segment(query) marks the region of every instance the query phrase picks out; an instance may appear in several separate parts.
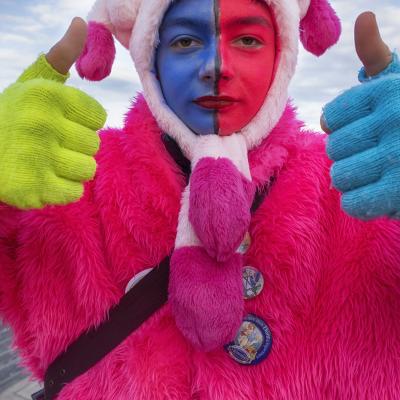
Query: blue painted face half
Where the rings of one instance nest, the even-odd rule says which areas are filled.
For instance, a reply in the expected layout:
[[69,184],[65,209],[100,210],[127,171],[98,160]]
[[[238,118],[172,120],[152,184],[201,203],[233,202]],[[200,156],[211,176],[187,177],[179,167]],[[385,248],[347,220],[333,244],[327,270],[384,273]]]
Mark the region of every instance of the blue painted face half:
[[156,56],[156,66],[163,94],[167,104],[182,121],[192,130],[198,134],[215,134],[215,110],[197,106],[194,101],[205,96],[213,96],[215,91],[216,77],[217,44],[216,39],[214,4],[214,0],[185,0],[178,1],[171,6],[164,17],[162,24],[159,30],[160,42]]

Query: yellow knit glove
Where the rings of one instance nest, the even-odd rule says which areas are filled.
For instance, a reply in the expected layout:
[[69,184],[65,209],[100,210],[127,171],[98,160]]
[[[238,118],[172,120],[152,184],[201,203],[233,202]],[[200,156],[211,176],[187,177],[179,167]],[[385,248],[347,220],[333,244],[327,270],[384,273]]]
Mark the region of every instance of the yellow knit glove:
[[41,208],[47,205],[62,205],[78,200],[83,195],[83,183],[93,178],[96,168],[94,156],[99,146],[99,139],[96,131],[104,126],[106,114],[102,106],[92,98],[77,89],[62,85],[68,76],[55,71],[43,55],[24,72],[17,82],[6,89],[0,96],[0,201],[22,209]]

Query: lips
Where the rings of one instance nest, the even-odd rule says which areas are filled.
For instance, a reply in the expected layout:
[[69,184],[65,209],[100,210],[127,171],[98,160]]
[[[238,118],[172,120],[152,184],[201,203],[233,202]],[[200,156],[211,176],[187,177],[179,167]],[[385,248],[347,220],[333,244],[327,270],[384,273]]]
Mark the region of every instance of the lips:
[[198,98],[192,102],[204,108],[209,109],[221,109],[229,107],[238,102],[236,99],[228,96],[206,96]]

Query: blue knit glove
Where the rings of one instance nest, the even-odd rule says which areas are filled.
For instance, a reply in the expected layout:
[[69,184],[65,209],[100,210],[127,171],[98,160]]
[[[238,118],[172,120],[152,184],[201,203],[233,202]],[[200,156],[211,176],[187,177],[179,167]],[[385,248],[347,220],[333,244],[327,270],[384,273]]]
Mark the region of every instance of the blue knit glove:
[[327,127],[332,132],[328,137],[327,152],[330,159],[334,161],[331,171],[331,175],[333,186],[343,193],[341,202],[343,210],[352,216],[366,220],[384,216],[399,218],[400,214],[400,63],[397,55],[393,54],[392,62],[384,71],[373,77],[367,77],[363,68],[360,72],[359,80],[363,83],[347,91],[325,106],[324,111],[324,117]]

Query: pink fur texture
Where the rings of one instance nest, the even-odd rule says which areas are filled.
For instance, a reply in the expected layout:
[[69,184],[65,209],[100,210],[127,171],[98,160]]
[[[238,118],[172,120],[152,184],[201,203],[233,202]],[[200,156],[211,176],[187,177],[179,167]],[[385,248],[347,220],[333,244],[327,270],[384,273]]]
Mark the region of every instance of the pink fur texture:
[[334,45],[338,40],[341,33],[341,26],[340,21],[335,12],[327,0],[311,0],[310,6],[306,15],[301,21],[300,26],[300,38],[306,50],[307,50],[315,55],[320,56],[330,47]]
[[255,191],[254,185],[240,173],[230,160],[223,158],[216,159],[205,157],[198,162],[192,174],[190,182],[190,198],[189,219],[198,237],[209,255],[219,261],[225,261],[231,257],[242,241],[248,229],[250,221],[250,210]]
[[244,308],[242,274],[242,256],[238,254],[233,255],[228,261],[218,262],[211,258],[203,247],[185,247],[174,251],[171,261],[171,268],[169,292],[169,301],[177,326],[189,342],[197,349],[201,351],[209,351],[218,349],[233,340],[241,324]]
[[91,21],[88,25],[88,34],[85,46],[83,51],[76,63],[76,68],[80,77],[93,81],[99,81],[110,75],[116,51],[113,37],[111,33],[103,24]]
[[[386,219],[364,222],[346,216],[340,209],[340,194],[330,187],[329,171],[330,163],[325,154],[324,136],[301,130],[292,108],[288,107],[280,122],[267,139],[249,155],[252,174],[256,171],[258,186],[264,185],[272,174],[278,176],[262,205],[252,218],[249,230],[253,242],[243,262],[257,268],[264,275],[265,285],[260,295],[244,303],[245,313],[254,313],[267,322],[272,332],[274,344],[268,358],[257,366],[245,367],[234,362],[222,348],[206,353],[198,351],[186,340],[177,327],[169,304],[165,305],[125,341],[88,372],[63,389],[57,400],[181,400],[185,399],[222,400],[270,399],[275,400],[352,400],[399,399],[400,385],[400,222]],[[104,319],[108,308],[117,302],[133,275],[161,261],[173,249],[182,190],[186,187],[184,176],[166,151],[160,138],[160,131],[141,97],[127,116],[124,129],[103,131],[96,178],[86,186],[85,195],[78,203],[23,213],[0,205],[0,313],[15,332],[14,342],[24,362],[36,379],[42,379],[47,366],[72,341],[90,326]]]

